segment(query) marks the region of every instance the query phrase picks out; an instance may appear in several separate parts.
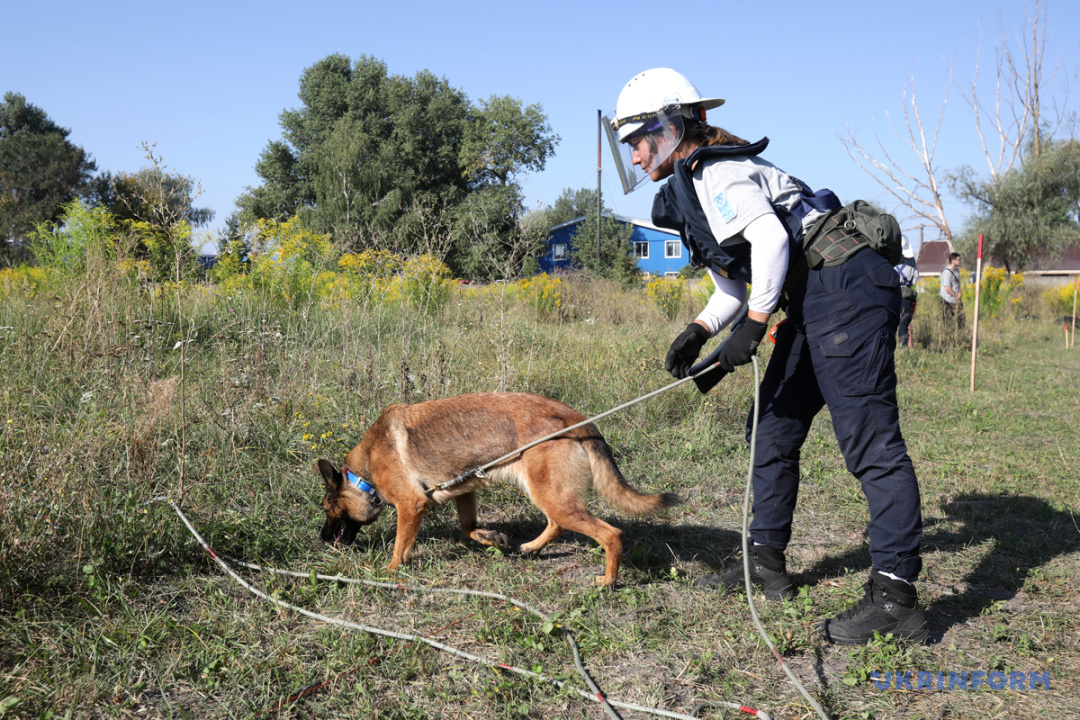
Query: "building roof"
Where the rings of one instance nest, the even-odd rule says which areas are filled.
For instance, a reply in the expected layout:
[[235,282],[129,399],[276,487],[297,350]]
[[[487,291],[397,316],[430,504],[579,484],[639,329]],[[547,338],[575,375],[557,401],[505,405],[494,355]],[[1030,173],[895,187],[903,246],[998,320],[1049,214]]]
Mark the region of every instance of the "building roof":
[[[667,229],[658,227],[649,221],[639,218],[617,214],[605,211],[601,214],[605,217],[612,217],[617,221],[676,236],[678,236],[677,232]],[[557,230],[579,223],[587,216],[583,215],[555,226],[549,228],[549,232]]]
[[924,241],[920,246],[916,262],[919,274],[935,274],[940,273],[947,263],[948,256],[952,251],[951,243],[947,240]]
[[[1075,244],[1068,248],[1058,258],[1034,257],[1025,268],[1026,273],[1051,275],[1056,274],[1080,274],[1080,240]],[[948,240],[925,241],[921,246],[918,254],[917,265],[920,274],[940,273],[947,263],[948,254],[953,250]],[[990,255],[984,258],[984,265],[1001,267],[1005,265],[998,259]],[[974,270],[974,263],[968,262],[969,266]]]
[[1057,272],[1063,272],[1074,274],[1080,271],[1080,242],[1068,248],[1058,257],[1054,259],[1038,258],[1033,258],[1024,272],[1039,272],[1049,274]]

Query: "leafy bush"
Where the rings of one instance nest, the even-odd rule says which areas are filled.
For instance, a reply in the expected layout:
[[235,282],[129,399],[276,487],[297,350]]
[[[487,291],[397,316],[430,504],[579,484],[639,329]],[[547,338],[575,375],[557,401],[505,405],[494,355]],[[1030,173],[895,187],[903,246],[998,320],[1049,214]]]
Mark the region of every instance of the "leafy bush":
[[78,276],[84,274],[91,258],[98,257],[113,261],[118,255],[117,247],[123,234],[120,225],[110,213],[103,208],[90,208],[76,200],[64,206],[60,221],[53,227],[40,226],[30,237],[30,245],[37,263],[48,275],[62,277]]
[[[979,283],[980,315],[984,317],[997,317],[1007,308],[1019,302],[1020,297],[1013,297],[1014,292],[1023,285],[1023,275],[1019,273],[1009,275],[1004,268],[990,267],[984,267]],[[968,307],[975,308],[975,286],[972,282],[962,286],[962,295],[964,303]]]
[[446,305],[452,295],[453,275],[449,268],[440,260],[428,254],[423,254],[405,261],[398,285],[402,299],[410,307],[430,312],[436,311]]
[[514,293],[521,301],[535,310],[539,317],[546,318],[557,316],[562,305],[562,279],[554,278],[545,273],[536,276],[519,280],[514,285]]
[[342,255],[338,262],[339,269],[359,275],[380,278],[389,278],[401,272],[404,266],[404,262],[401,257],[385,250],[374,250],[368,249],[358,254],[346,253]]
[[1055,315],[1072,315],[1074,307],[1074,297],[1076,281],[1048,289],[1042,292],[1042,298]]
[[46,274],[43,269],[24,265],[11,268],[0,268],[0,298],[3,298],[19,290],[23,291],[30,297],[34,296],[38,287],[46,281]]
[[320,288],[325,291],[325,279],[321,273],[332,264],[332,248],[328,235],[315,233],[304,227],[297,215],[286,221],[260,220],[256,226],[259,238],[250,259],[250,269],[247,275],[233,274],[225,279],[226,290],[248,288],[261,290],[278,299],[283,299],[295,309],[320,296]]
[[173,279],[193,269],[195,264],[194,250],[191,245],[192,228],[188,221],[182,219],[163,229],[141,220],[128,220],[123,223],[129,235],[135,243],[142,246],[148,254],[147,262],[154,278],[160,280]]
[[652,277],[646,285],[646,294],[649,299],[666,318],[673,321],[677,318],[687,295],[687,281],[682,277],[672,279],[661,277]]

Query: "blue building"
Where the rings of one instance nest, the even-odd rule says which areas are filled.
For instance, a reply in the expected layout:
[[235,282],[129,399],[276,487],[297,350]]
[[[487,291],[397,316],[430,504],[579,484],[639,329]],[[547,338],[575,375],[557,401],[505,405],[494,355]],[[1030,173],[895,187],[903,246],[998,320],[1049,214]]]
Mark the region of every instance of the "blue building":
[[[660,228],[645,220],[605,212],[605,216],[613,217],[618,221],[633,227],[631,238],[639,270],[655,275],[674,275],[689,263],[689,254],[682,245],[678,233]],[[547,252],[538,259],[542,271],[550,273],[556,270],[567,270],[571,268],[570,252],[573,246],[574,235],[580,233],[580,238],[591,238],[595,247],[595,226],[590,233],[588,228],[578,229],[586,216],[582,216],[553,227],[549,231]]]

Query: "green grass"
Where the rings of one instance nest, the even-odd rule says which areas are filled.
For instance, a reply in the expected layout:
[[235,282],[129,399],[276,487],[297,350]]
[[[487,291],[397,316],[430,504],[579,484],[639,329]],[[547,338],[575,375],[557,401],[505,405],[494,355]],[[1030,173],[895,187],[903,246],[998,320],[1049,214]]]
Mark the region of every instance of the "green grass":
[[[693,577],[720,569],[737,557],[747,456],[742,433],[753,390],[750,368],[741,369],[705,397],[684,386],[600,422],[626,475],[641,489],[676,491],[686,502],[664,519],[628,519],[594,501],[593,510],[625,531],[625,557],[617,589],[601,592],[590,585],[605,560],[590,539],[570,534],[532,558],[462,543],[452,508],[438,508],[425,521],[414,559],[397,577],[385,574],[395,532],[393,511],[362,533],[352,549],[332,549],[318,541],[320,481],[310,468],[319,456],[339,460],[386,405],[491,390],[536,391],[594,415],[670,382],[661,367],[668,345],[692,315],[667,320],[637,290],[567,281],[560,317],[545,320],[512,301],[461,287],[444,307],[426,312],[362,301],[285,309],[254,295],[228,297],[206,287],[187,288],[182,302],[92,268],[85,278],[0,302],[0,718],[601,717],[598,706],[549,685],[463,662],[427,647],[319,624],[250,595],[219,570],[166,505],[141,505],[162,493],[176,499],[216,552],[292,570],[500,592],[545,610],[575,635],[592,676],[612,699],[685,713],[702,701],[738,701],[781,718],[808,718],[811,712],[753,629],[743,596],[713,596],[694,589]],[[1077,512],[1080,447],[1080,350],[1064,348],[1063,333],[1032,291],[1008,316],[981,319],[977,391],[970,393],[970,338],[948,338],[930,298],[916,315],[917,349],[897,351],[902,423],[923,491],[925,568],[919,588],[933,632],[931,644],[909,648],[885,638],[865,648],[838,648],[819,641],[813,624],[858,599],[868,570],[865,502],[838,452],[826,412],[817,420],[803,453],[803,480],[788,565],[805,589],[791,604],[757,604],[763,620],[790,666],[835,718],[968,718],[1080,716],[1080,610],[1076,588],[1080,541]],[[497,662],[536,669],[581,687],[568,647],[541,621],[506,604],[244,573],[250,581],[280,600],[365,625],[429,636]],[[870,672],[992,670],[1049,673],[1049,691],[886,691],[875,688]],[[480,494],[480,520],[522,542],[543,527],[542,515],[515,489],[497,486]],[[701,717],[736,717],[737,713],[708,708]],[[326,680],[332,682],[288,703],[290,696]]]

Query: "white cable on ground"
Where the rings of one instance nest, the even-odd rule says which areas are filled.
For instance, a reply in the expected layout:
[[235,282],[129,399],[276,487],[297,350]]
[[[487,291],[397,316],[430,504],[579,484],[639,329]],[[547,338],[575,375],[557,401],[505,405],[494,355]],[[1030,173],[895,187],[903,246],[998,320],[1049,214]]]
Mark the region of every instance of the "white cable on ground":
[[[691,716],[664,710],[609,700],[598,690],[593,694],[572,686],[565,682],[549,676],[514,666],[485,659],[424,636],[390,631],[320,614],[269,596],[244,580],[206,543],[177,505],[168,497],[158,497],[143,503],[164,502],[170,505],[199,544],[223,570],[249,592],[276,605],[325,623],[387,637],[413,642],[419,642],[472,662],[542,681],[571,691],[586,699],[621,709],[681,720],[697,720]],[[551,619],[529,606],[494,593],[440,588],[423,588],[330,576],[316,575],[321,579],[343,582],[355,582],[393,588],[419,591],[477,595],[509,602],[546,619]],[[772,720],[766,712],[740,705],[721,701],[714,704],[748,713],[764,720]],[[311,575],[287,571],[274,571],[304,577]],[[578,660],[579,671],[585,671]],[[243,563],[239,563],[249,567],[258,567]],[[589,684],[595,687],[590,678]],[[563,630],[568,638],[569,633]]]
[[749,545],[750,540],[749,531],[750,502],[756,453],[756,444],[760,404],[760,370],[756,355],[752,357],[754,370],[754,399],[750,443],[750,459],[744,496],[742,538],[743,564],[745,589],[749,608],[753,621],[762,637],[784,671],[807,701],[823,720],[831,720],[818,702],[812,697],[801,682],[790,669],[775,646],[759,618],[753,601],[752,586],[750,574]]
[[[325,575],[316,573],[314,577],[321,580],[350,584],[359,584],[379,588],[438,594],[451,594],[486,598],[509,603],[535,615],[546,622],[555,622],[552,618],[536,608],[499,593],[450,588],[429,588],[361,579]],[[577,670],[593,693],[604,701],[606,711],[615,718],[621,718],[608,703],[606,697],[585,669],[580,656],[579,648],[572,634],[562,628],[559,628],[571,648]],[[235,565],[262,572],[300,578],[309,578],[313,575],[252,564],[227,556],[222,557]]]
[[[586,671],[581,661],[576,642],[568,631],[561,629],[573,652],[576,667],[594,694],[588,693],[554,678],[520,668],[483,659],[426,637],[384,630],[321,615],[270,597],[244,581],[207,545],[175,503],[166,497],[156,497],[144,503],[165,502],[171,505],[197,541],[225,571],[246,589],[259,597],[317,620],[378,635],[419,642],[471,661],[541,680],[561,688],[565,687],[588,699],[602,703],[609,715],[619,720],[615,707],[666,717],[695,720],[699,709],[712,706],[736,709],[766,720],[771,720],[766,712],[724,701],[713,701],[696,705],[691,716],[612,701],[605,697]],[[754,355],[754,398],[750,442],[750,459],[744,496],[742,538],[744,581],[749,610],[757,630],[786,674],[809,704],[823,720],[831,720],[824,710],[789,668],[759,618],[753,600],[749,555],[749,518],[760,404],[760,370],[758,358]],[[496,465],[536,445],[665,392],[692,380],[696,376],[689,376],[605,412],[541,438],[433,489],[445,488]],[[497,593],[445,588],[427,588],[316,574],[317,579],[409,591],[469,595],[507,602],[550,622],[552,618],[533,607]],[[250,569],[297,577],[310,577],[310,574],[268,568],[228,558],[230,562]],[[715,368],[714,364],[698,373],[698,378]]]

